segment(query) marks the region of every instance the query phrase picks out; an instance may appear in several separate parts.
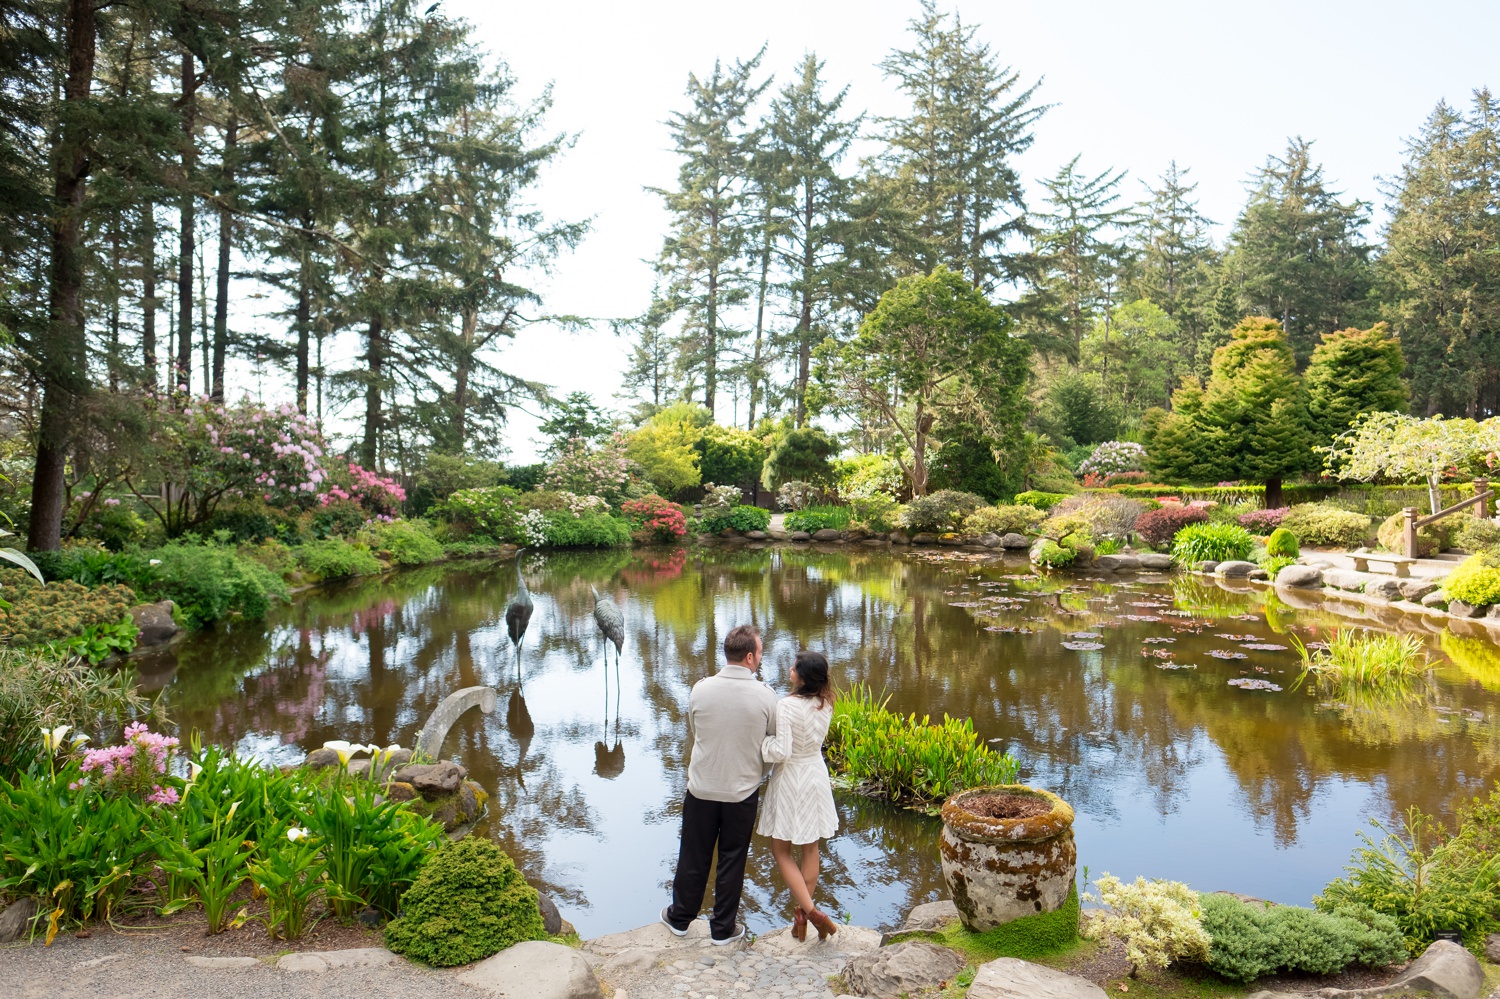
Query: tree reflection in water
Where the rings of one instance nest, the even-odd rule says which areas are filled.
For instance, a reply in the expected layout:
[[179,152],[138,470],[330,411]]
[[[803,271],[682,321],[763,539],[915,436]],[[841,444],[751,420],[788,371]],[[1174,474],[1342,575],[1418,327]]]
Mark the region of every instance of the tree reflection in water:
[[[1288,606],[1255,587],[1234,592],[1200,579],[1036,577],[1024,563],[986,554],[706,547],[523,557],[535,607],[518,671],[502,615],[514,589],[514,562],[496,560],[428,567],[372,581],[312,591],[261,623],[232,622],[143,659],[145,682],[165,687],[173,720],[210,740],[250,747],[279,741],[289,757],[331,739],[408,744],[442,697],[461,686],[497,685],[506,712],[462,717],[445,749],[491,792],[489,817],[477,830],[505,847],[532,881],[558,898],[585,936],[649,922],[670,882],[685,775],[685,710],[691,685],[716,667],[724,631],[746,621],[765,633],[764,679],[782,691],[797,648],[825,650],[841,686],[861,682],[890,693],[892,708],[921,715],[968,715],[983,739],[1018,755],[1023,779],[1058,791],[1075,806],[1081,863],[1128,878],[1144,873],[1301,904],[1341,870],[1365,816],[1389,817],[1411,804],[1444,815],[1500,770],[1496,682],[1475,661],[1500,661],[1483,638],[1445,642],[1463,661],[1450,666],[1434,638],[1435,678],[1419,703],[1339,705],[1291,683],[1299,670],[1291,650],[1242,650],[1246,636],[1285,646],[1284,633],[1314,640],[1335,621],[1310,597]],[[941,895],[936,820],[840,794],[842,832],[828,847],[821,887],[831,906],[868,925],[892,925],[912,905]],[[751,928],[762,930],[785,920],[786,898],[765,843],[751,852],[745,901]],[[623,611],[627,636],[617,684],[599,662],[591,586],[612,595]],[[1075,630],[1099,634],[1100,650],[1071,652],[1060,644]],[[1273,681],[1281,692],[1240,690],[1226,682],[1242,676]],[[1247,655],[1221,662],[1212,650]]]

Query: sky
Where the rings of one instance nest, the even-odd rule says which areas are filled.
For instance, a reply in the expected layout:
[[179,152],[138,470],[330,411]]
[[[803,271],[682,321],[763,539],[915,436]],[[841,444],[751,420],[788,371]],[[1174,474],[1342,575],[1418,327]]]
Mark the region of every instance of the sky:
[[[1254,2],[1011,2],[950,3],[1024,82],[1041,80],[1037,101],[1053,105],[1035,128],[1035,144],[1018,162],[1031,189],[1077,154],[1089,175],[1110,168],[1129,171],[1121,190],[1137,201],[1173,159],[1198,184],[1199,210],[1217,223],[1215,238],[1221,242],[1245,200],[1247,178],[1294,135],[1310,140],[1329,187],[1374,204],[1373,239],[1383,216],[1382,180],[1398,172],[1406,143],[1440,99],[1463,106],[1478,87],[1500,88],[1500,3],[1314,0]],[[628,344],[612,335],[607,319],[644,312],[654,280],[650,265],[670,224],[659,197],[645,188],[673,186],[678,168],[664,120],[686,106],[686,79],[767,48],[762,67],[781,87],[809,51],[825,61],[824,76],[831,86],[850,86],[845,108],[873,117],[901,115],[904,102],[877,65],[893,48],[908,45],[907,24],[920,10],[917,0],[763,0],[754,4],[597,0],[553,0],[528,4],[443,0],[442,12],[474,23],[477,42],[507,63],[517,81],[515,96],[528,100],[553,87],[547,129],[577,136],[532,192],[533,203],[553,219],[592,219],[592,232],[577,250],[558,259],[550,274],[532,276],[547,313],[596,318],[593,332],[568,333],[542,323],[523,332],[497,358],[502,371],[551,385],[558,396],[580,389],[620,411],[629,404],[615,398]],[[535,416],[513,410],[507,437],[512,463],[536,460]],[[353,411],[330,422],[333,432],[353,432]],[[351,359],[359,349],[352,336],[337,351]],[[731,400],[723,400],[717,417],[729,421]]]

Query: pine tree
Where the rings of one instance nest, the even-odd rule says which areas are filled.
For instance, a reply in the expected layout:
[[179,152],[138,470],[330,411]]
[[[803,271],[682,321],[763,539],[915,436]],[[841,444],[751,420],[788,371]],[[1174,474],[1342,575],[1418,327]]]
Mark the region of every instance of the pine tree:
[[1179,330],[1172,347],[1190,363],[1197,346],[1214,323],[1215,269],[1218,256],[1208,232],[1212,222],[1199,212],[1194,195],[1198,185],[1186,181],[1189,170],[1172,161],[1160,179],[1160,187],[1148,187],[1149,199],[1137,206],[1136,221],[1130,228],[1128,242],[1133,258],[1126,279],[1126,300],[1145,299],[1159,306],[1175,324]]
[[1294,137],[1284,157],[1270,156],[1256,177],[1255,186],[1231,236],[1228,264],[1237,275],[1243,312],[1278,317],[1299,362],[1309,357],[1320,334],[1352,324],[1362,319],[1371,278],[1369,250],[1359,232],[1368,219],[1368,206],[1361,202],[1340,203],[1339,193],[1325,188],[1321,166],[1311,162],[1311,143]]
[[1405,411],[1410,398],[1401,376],[1405,366],[1400,340],[1391,336],[1385,323],[1378,323],[1368,330],[1348,329],[1324,334],[1304,375],[1311,429],[1318,445],[1326,445],[1337,435],[1346,431],[1360,414],[1373,411]]
[[1467,116],[1441,102],[1408,145],[1408,159],[1389,193],[1390,221],[1385,232],[1387,245],[1378,265],[1385,315],[1398,332],[1409,363],[1414,410],[1420,413],[1480,418],[1500,412],[1500,254],[1495,253],[1500,237],[1500,105],[1488,90],[1479,90]]
[[750,107],[771,82],[753,83],[763,51],[726,69],[718,61],[706,81],[690,74],[687,92],[691,105],[689,111],[672,113],[669,124],[676,150],[682,158],[676,190],[650,189],[662,196],[673,218],[672,231],[663,248],[659,270],[670,280],[670,299],[684,315],[680,356],[682,374],[702,380],[705,406],[712,412],[716,404],[721,360],[739,334],[725,323],[726,308],[746,298],[745,277],[741,265],[749,227],[741,214],[745,183],[759,134],[746,123]]
[[1168,481],[1183,482],[1215,482],[1223,462],[1222,436],[1215,428],[1204,425],[1201,420],[1205,395],[1201,382],[1195,375],[1184,376],[1172,399],[1172,411],[1151,418],[1149,426],[1150,433],[1145,442],[1148,452],[1148,461],[1153,477]]

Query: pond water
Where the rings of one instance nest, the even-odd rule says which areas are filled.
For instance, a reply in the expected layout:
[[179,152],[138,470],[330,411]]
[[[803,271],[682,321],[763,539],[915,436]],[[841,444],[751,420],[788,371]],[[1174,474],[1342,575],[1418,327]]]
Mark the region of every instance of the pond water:
[[[1162,877],[1303,905],[1347,863],[1358,831],[1411,805],[1444,815],[1500,775],[1500,649],[1482,639],[1428,638],[1437,669],[1417,699],[1401,705],[1340,704],[1302,686],[1290,635],[1315,642],[1339,620],[1317,608],[1294,610],[1260,587],[1233,592],[1196,577],[1038,577],[1020,560],[961,552],[710,548],[522,556],[521,566],[536,606],[518,664],[502,616],[518,585],[515,562],[478,561],[426,567],[371,581],[307,592],[260,623],[234,622],[138,660],[146,687],[165,687],[172,720],[179,728],[283,764],[332,739],[409,746],[433,707],[454,688],[492,683],[500,692],[494,715],[466,714],[444,746],[491,794],[489,815],[476,830],[498,841],[587,937],[649,923],[669,895],[684,777],[685,712],[691,684],[715,668],[726,629],[750,621],[766,634],[763,678],[780,691],[799,646],[826,651],[839,684],[867,683],[903,712],[971,717],[981,738],[1018,756],[1023,781],[1060,792],[1075,808],[1079,863],[1097,875]],[[890,927],[913,905],[943,896],[935,819],[840,792],[841,834],[828,845],[820,891],[828,906],[862,925]],[[791,907],[764,840],[758,838],[750,856],[744,912],[752,931],[784,924]],[[605,668],[590,585],[618,602],[626,621],[625,655]]]

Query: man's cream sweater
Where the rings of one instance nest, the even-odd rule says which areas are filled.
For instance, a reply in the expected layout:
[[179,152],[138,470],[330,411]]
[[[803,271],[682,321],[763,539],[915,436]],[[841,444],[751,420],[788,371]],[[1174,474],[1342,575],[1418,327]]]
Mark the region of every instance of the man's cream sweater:
[[770,767],[762,761],[761,745],[765,736],[775,734],[777,695],[743,665],[724,665],[718,674],[700,680],[693,686],[688,707],[688,731],[690,751],[688,790],[697,799],[738,803],[756,790]]

